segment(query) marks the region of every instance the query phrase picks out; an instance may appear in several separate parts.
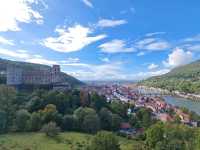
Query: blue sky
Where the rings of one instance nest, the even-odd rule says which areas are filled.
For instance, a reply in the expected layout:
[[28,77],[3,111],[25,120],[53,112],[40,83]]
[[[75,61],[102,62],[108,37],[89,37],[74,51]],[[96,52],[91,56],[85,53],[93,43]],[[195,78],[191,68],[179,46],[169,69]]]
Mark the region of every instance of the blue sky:
[[7,0],[5,1],[0,1],[0,58],[51,65],[56,64],[61,64],[62,71],[74,76],[81,80],[137,80],[168,72],[175,67],[189,63],[200,58],[200,0],[187,1],[179,0],[172,0],[164,1],[156,0],[152,1],[148,0],[55,0]]

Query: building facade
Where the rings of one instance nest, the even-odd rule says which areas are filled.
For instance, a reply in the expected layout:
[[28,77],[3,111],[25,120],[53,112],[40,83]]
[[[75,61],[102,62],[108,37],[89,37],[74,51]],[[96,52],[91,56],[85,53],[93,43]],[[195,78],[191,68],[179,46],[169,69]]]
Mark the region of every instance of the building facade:
[[54,66],[48,69],[39,69],[41,68],[33,69],[23,69],[19,67],[14,65],[11,65],[7,67],[7,85],[11,85],[15,86],[20,85],[49,85],[58,84],[62,82],[62,78],[63,78],[62,74],[60,70],[60,66],[58,65],[52,65]]

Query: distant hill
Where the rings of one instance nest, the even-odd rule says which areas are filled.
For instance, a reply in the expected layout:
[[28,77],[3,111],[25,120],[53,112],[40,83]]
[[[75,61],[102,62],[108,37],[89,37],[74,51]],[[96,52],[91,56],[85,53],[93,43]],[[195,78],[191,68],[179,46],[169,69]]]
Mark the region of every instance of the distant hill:
[[146,80],[141,81],[140,84],[144,85],[149,86],[167,89],[170,90],[176,90],[187,93],[195,93],[200,94],[200,60],[199,60],[192,63],[182,66],[175,68],[168,73],[160,76],[152,77]]
[[[1,59],[0,57],[0,83],[3,84],[1,83],[6,83],[6,74],[7,66],[10,65],[15,65],[20,67],[21,68],[29,70],[38,68],[46,70],[50,68],[50,66],[38,64],[29,63],[25,62],[11,61],[12,60]],[[77,79],[67,74],[63,73],[63,76],[65,76],[66,83],[67,81],[71,86],[75,87],[76,86],[78,86],[85,84],[83,83]]]

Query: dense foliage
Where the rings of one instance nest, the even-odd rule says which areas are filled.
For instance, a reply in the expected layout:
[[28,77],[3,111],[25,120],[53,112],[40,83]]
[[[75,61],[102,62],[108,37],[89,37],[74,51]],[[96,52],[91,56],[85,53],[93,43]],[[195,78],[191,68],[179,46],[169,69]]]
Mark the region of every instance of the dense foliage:
[[200,148],[199,145],[200,142],[198,138],[196,138],[200,136],[199,135],[198,129],[188,127],[188,126],[173,124],[169,124],[157,123],[148,129],[146,133],[146,142],[149,149],[162,150],[193,150],[197,149],[198,150]]
[[193,93],[200,94],[200,61],[197,61],[195,62],[184,66],[178,67],[174,69],[168,73],[164,75],[159,76],[150,78],[141,82],[142,85],[151,86],[153,87],[167,89],[171,91],[177,90],[181,92],[189,93]]
[[107,132],[103,131],[98,133],[97,134],[93,139],[90,146],[89,145],[89,150],[120,150],[120,147],[119,142],[117,138],[114,134]]
[[[17,92],[14,88],[3,85],[0,85],[0,133],[14,131],[18,132],[39,131],[45,126],[47,128],[50,122],[54,123],[64,131],[79,131],[89,133],[95,133],[102,129],[111,131],[115,131],[119,129],[120,125],[123,120],[121,117],[129,118],[124,111],[123,115],[120,110],[122,109],[125,111],[127,106],[123,104],[113,104],[107,103],[104,96],[100,96],[95,93],[88,94],[88,92],[83,93],[83,91],[75,90],[68,91],[64,92],[53,91],[37,90],[32,93],[26,93]],[[117,105],[114,108],[113,105]],[[87,95],[86,97],[82,95]]]
[[[144,130],[144,133],[135,137],[139,144],[142,140],[143,145],[138,144],[137,147],[133,147],[131,150],[135,149],[148,150],[154,149],[157,150],[196,150],[200,149],[200,133],[199,129],[178,124],[178,121],[173,123],[168,124],[161,123],[153,119],[151,110],[144,108],[134,108],[134,106],[130,104],[126,104],[119,101],[107,102],[105,97],[97,94],[78,90],[74,90],[63,92],[53,91],[37,90],[30,93],[22,93],[11,87],[0,85],[0,133],[13,132],[37,132],[42,131],[47,135],[51,137],[57,136],[60,131],[75,131],[93,134],[96,134],[93,140],[88,145],[87,143],[88,149],[97,150],[120,149],[119,142],[113,133],[119,131],[121,123],[125,122],[129,122],[133,128]],[[128,108],[132,108],[135,113],[128,114],[127,111]],[[195,114],[191,113],[192,118],[199,118]],[[183,111],[187,111],[183,107]]]

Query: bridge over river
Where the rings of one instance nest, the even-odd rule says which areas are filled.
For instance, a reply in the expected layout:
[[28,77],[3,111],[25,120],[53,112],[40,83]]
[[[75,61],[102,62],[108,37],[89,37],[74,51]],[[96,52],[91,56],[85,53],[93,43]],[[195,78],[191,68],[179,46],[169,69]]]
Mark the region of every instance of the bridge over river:
[[167,90],[159,89],[151,87],[139,86],[138,89],[137,88],[139,94],[146,96],[164,96],[171,95],[171,93]]

